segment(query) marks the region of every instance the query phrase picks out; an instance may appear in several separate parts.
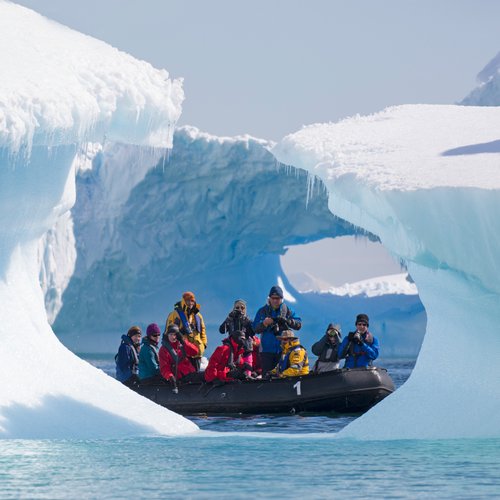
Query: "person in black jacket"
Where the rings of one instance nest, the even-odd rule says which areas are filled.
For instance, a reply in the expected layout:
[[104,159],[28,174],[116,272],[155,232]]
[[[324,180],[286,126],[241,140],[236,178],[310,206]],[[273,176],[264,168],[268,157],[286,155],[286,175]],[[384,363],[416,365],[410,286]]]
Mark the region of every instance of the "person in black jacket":
[[338,348],[341,342],[342,337],[341,332],[340,325],[335,325],[330,323],[327,328],[324,336],[312,346],[312,351],[318,358],[314,366],[314,373],[321,373],[334,370],[339,368]]

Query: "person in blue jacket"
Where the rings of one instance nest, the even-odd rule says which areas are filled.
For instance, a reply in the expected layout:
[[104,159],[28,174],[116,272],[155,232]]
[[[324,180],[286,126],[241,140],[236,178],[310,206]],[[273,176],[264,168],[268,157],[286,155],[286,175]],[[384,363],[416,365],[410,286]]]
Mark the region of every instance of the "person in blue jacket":
[[129,387],[139,383],[138,371],[140,343],[142,334],[141,328],[137,326],[133,326],[128,330],[127,335],[122,335],[121,342],[117,355],[115,356],[116,368],[116,378],[121,382]]
[[355,321],[356,331],[349,333],[340,344],[338,349],[339,359],[345,358],[344,368],[355,368],[371,366],[373,361],[379,356],[379,340],[368,331],[369,321],[367,314],[358,314]]
[[261,350],[260,354],[261,358],[262,374],[264,375],[275,367],[279,361],[282,350],[280,340],[276,337],[286,330],[300,330],[302,323],[301,319],[283,302],[283,291],[280,286],[275,285],[270,289],[267,304],[262,307],[258,310],[253,323],[255,333],[261,334]]
[[159,326],[155,322],[147,326],[146,337],[143,339],[139,355],[139,373],[140,383],[144,385],[160,382],[162,381],[159,365],[159,344],[161,333]]

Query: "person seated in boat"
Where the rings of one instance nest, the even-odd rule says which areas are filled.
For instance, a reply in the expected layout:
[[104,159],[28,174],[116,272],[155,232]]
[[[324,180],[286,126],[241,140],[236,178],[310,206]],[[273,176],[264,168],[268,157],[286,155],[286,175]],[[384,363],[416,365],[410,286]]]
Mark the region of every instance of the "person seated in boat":
[[206,382],[216,382],[220,381],[225,382],[246,379],[245,372],[246,368],[242,358],[245,351],[244,345],[246,338],[243,332],[237,330],[230,333],[229,337],[223,340],[222,345],[218,346],[210,358],[209,362],[204,374]]
[[122,335],[121,342],[118,352],[115,357],[116,367],[116,378],[125,385],[129,387],[136,385],[139,381],[138,372],[140,344],[142,332],[139,326],[131,326],[126,335]]
[[299,338],[295,336],[291,330],[284,330],[280,335],[276,337],[281,343],[282,353],[279,361],[275,368],[270,373],[271,375],[275,375],[281,378],[305,375],[309,374],[309,365],[307,351],[300,343]]
[[160,382],[163,380],[160,373],[159,364],[159,344],[161,333],[159,326],[155,323],[153,323],[147,326],[146,337],[143,338],[139,355],[139,378],[142,385],[152,384]]
[[168,316],[165,329],[167,330],[169,326],[173,324],[177,325],[184,338],[197,347],[198,352],[195,356],[188,355],[190,361],[198,372],[200,371],[201,358],[207,346],[207,342],[206,329],[203,318],[200,312],[200,305],[196,303],[195,296],[192,292],[188,291],[182,295],[182,299],[174,305],[174,309]]
[[233,308],[219,328],[219,332],[222,334],[230,334],[235,331],[239,331],[245,333],[244,350],[245,350],[242,356],[243,363],[246,363],[247,367],[244,374],[251,377],[253,368],[255,355],[259,356],[259,352],[254,353],[254,344],[253,340],[255,335],[253,328],[252,322],[247,315],[246,301],[238,298],[234,303]]
[[327,328],[325,334],[322,338],[313,344],[311,350],[318,358],[315,363],[313,371],[315,373],[321,373],[338,369],[339,367],[338,347],[341,342],[342,338],[340,326],[330,323]]
[[161,346],[159,350],[159,362],[160,372],[163,378],[168,381],[176,388],[179,381],[186,382],[194,382],[200,380],[200,374],[197,373],[195,368],[190,360],[198,354],[198,347],[181,334],[178,325],[172,324],[167,327],[167,329],[163,336]]
[[300,330],[302,325],[302,321],[288,305],[283,302],[284,293],[281,287],[275,285],[270,289],[267,304],[260,308],[257,313],[253,323],[254,331],[261,335],[261,349],[260,358],[263,374],[265,374],[274,368],[278,363],[282,351],[280,342],[276,337],[285,330]]
[[368,329],[369,325],[369,317],[365,314],[358,314],[355,322],[356,330],[348,334],[343,340],[339,346],[338,352],[340,360],[345,358],[344,368],[354,368],[371,366],[373,361],[379,356],[379,344],[378,339],[371,334]]

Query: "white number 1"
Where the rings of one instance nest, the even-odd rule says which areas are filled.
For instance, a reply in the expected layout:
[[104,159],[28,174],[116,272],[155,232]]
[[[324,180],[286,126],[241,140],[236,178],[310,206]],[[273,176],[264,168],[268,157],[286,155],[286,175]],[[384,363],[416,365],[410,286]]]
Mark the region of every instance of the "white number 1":
[[301,382],[300,380],[292,387],[296,389],[298,397],[299,396],[301,395]]

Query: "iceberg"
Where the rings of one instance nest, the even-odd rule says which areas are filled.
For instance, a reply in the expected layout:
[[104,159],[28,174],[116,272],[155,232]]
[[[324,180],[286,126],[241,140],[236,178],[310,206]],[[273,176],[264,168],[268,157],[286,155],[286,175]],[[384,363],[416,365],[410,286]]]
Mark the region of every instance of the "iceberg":
[[[170,79],[166,71],[160,71],[99,41],[80,34],[46,19],[30,10],[5,1],[0,1],[0,61],[3,71],[0,93],[0,300],[0,329],[2,341],[0,412],[0,436],[18,438],[105,437],[158,433],[168,435],[192,432],[198,429],[193,423],[141,397],[68,351],[57,339],[48,323],[43,294],[39,284],[39,239],[45,234],[46,248],[58,247],[63,239],[72,247],[70,219],[67,213],[75,201],[75,156],[89,142],[121,142],[143,146],[153,153],[171,147],[173,128],[180,115],[183,98],[182,81]],[[44,274],[55,290],[65,288],[76,259],[74,252],[60,254],[58,259],[67,260],[66,272],[55,277],[54,262],[47,258]],[[62,225],[66,230],[49,233],[57,224]]]
[[[362,233],[359,229],[333,215],[328,208],[328,199],[322,182],[311,186],[304,171],[279,167],[268,150],[274,143],[250,137],[216,137],[192,127],[179,127],[174,134],[174,146],[167,159],[157,158],[148,170],[139,168],[144,147],[112,144],[103,148],[90,147],[79,159],[76,181],[76,201],[69,218],[62,220],[42,238],[39,252],[41,281],[49,318],[59,338],[74,352],[116,352],[120,332],[126,331],[131,320],[144,327],[153,320],[162,326],[170,309],[186,288],[195,292],[208,328],[208,354],[220,343],[219,326],[237,297],[246,298],[251,315],[265,302],[269,288],[279,281],[287,291],[287,298],[305,321],[300,340],[308,346],[320,337],[329,321],[340,322],[346,330],[359,310],[366,310],[384,333],[384,354],[417,356],[425,328],[425,313],[417,295],[403,296],[397,286],[371,285],[378,290],[352,298],[333,293],[301,293],[292,286],[281,266],[281,257],[288,246],[333,236]],[[404,339],[399,333],[405,324],[407,320]]]
[[500,108],[446,105],[407,105],[389,108],[371,116],[355,116],[336,123],[312,125],[286,137],[271,150],[281,163],[304,169],[324,182],[329,192],[329,207],[334,214],[378,236],[386,248],[405,262],[416,285],[428,316],[427,330],[414,371],[402,388],[344,429],[340,436],[371,439],[499,437],[500,430],[489,422],[500,410],[500,393],[497,382],[500,378],[500,339],[497,322],[500,311],[500,261],[498,257],[500,250],[500,150],[493,148],[500,136]]

